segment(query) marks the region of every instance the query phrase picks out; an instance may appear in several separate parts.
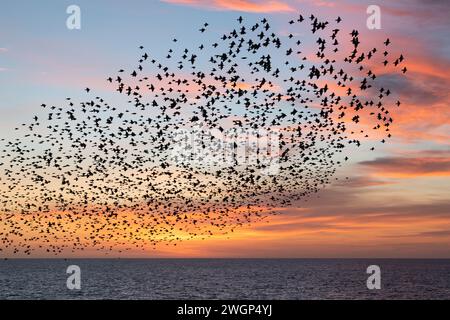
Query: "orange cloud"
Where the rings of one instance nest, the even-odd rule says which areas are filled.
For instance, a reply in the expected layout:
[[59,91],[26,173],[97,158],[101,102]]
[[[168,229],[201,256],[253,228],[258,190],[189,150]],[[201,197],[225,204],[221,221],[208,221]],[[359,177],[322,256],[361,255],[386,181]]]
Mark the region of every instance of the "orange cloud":
[[404,178],[413,178],[423,176],[450,176],[450,156],[432,157],[433,156],[423,157],[388,157],[380,158],[370,161],[359,162],[360,164],[374,171],[377,176]]
[[[214,236],[205,241],[197,239],[179,243],[177,247],[171,247],[163,248],[164,255],[171,257],[195,257],[199,258],[224,257],[272,257],[372,257],[426,256],[430,249],[434,250],[436,255],[444,257],[448,256],[450,233],[450,220],[446,217],[423,215],[409,214],[409,208],[380,208],[374,212],[372,208],[352,207],[359,214],[346,214],[347,208],[341,210],[334,208],[329,209],[329,214],[325,216],[315,215],[316,207],[309,208],[298,208],[292,209],[281,216],[275,216],[264,222],[260,222],[242,229],[237,233],[229,234],[225,236]],[[129,252],[133,256],[145,256],[145,253]],[[406,251],[404,247],[412,247]],[[395,213],[401,210],[401,214]],[[155,252],[159,252],[159,247]]]
[[185,5],[189,5],[199,7],[204,7],[210,9],[223,10],[238,11],[259,13],[280,12],[291,12],[296,10],[284,2],[274,0],[272,1],[260,1],[238,0],[214,0],[210,1],[198,0],[161,0],[168,3]]
[[412,59],[408,58],[405,65],[409,70],[405,76],[394,73],[393,65],[382,73],[375,72],[379,75],[377,80],[391,90],[394,96],[394,101],[398,99],[402,103],[400,107],[390,109],[394,122],[392,129],[393,136],[399,138],[404,142],[413,142],[419,140],[424,140],[444,144],[448,144],[450,137],[450,133],[448,127],[450,124],[450,111],[448,107],[450,103],[450,96],[448,90],[450,83],[450,78],[445,71],[448,69],[448,62],[424,57],[416,57]]
[[444,61],[438,63],[435,61],[426,60],[419,58],[413,59],[408,59],[407,68],[413,72],[425,74],[430,76],[439,77],[449,80],[449,76],[448,71],[450,68],[449,64]]

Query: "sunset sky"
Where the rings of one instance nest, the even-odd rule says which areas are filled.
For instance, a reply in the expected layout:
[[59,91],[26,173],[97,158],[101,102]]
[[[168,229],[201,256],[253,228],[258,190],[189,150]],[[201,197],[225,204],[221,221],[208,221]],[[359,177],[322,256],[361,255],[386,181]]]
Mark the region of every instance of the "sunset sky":
[[[359,29],[362,39],[376,46],[389,37],[395,49],[405,55],[408,72],[404,78],[389,72],[382,75],[402,102],[401,107],[391,111],[394,121],[391,142],[377,146],[375,153],[362,151],[354,156],[351,163],[338,172],[338,177],[345,177],[314,196],[291,207],[277,209],[281,214],[224,236],[214,236],[205,240],[194,240],[178,243],[176,247],[161,245],[155,250],[127,252],[126,257],[335,257],[450,258],[450,18],[450,4],[444,0],[425,1],[421,0],[377,1],[381,9],[382,30],[370,30],[366,27],[367,7],[373,1],[329,0],[320,1],[304,0],[208,0],[120,1],[116,0],[34,1],[2,1],[0,9],[0,138],[13,139],[17,125],[28,121],[42,103],[61,104],[66,97],[82,96],[85,86],[113,101],[116,93],[107,86],[106,77],[123,67],[132,66],[138,54],[137,47],[142,45],[151,49],[154,55],[163,57],[175,36],[188,44],[197,40],[199,27],[206,21],[220,34],[233,28],[239,15],[249,20],[269,17],[278,33],[285,34],[286,22],[302,13],[306,16],[313,14],[331,20],[341,16],[345,30]],[[76,4],[81,8],[82,30],[68,30],[65,25],[67,5]],[[104,257],[105,253],[87,249],[76,256]],[[46,255],[36,252],[37,258]],[[114,251],[107,256],[117,256]]]

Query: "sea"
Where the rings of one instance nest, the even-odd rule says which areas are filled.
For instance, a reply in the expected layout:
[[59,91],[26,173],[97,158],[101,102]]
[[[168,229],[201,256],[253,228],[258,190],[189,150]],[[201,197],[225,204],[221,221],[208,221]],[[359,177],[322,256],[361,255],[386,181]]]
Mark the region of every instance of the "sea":
[[[230,300],[301,300],[376,299],[381,300],[390,299],[450,299],[450,260],[412,259],[72,259],[10,259],[0,261],[0,299],[42,300],[101,299],[175,300],[182,299],[194,300],[207,299]],[[366,282],[373,273],[367,273],[367,268],[372,265],[379,266],[380,289],[369,289]],[[69,266],[77,266],[75,274],[71,268],[67,274]],[[74,288],[73,283],[79,283],[80,289]]]

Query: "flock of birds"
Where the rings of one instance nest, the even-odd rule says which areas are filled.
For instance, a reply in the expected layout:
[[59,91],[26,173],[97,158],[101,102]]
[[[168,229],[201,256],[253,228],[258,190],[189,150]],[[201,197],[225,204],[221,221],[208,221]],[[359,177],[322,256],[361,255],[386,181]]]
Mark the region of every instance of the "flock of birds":
[[[82,251],[91,248],[108,252],[154,247],[161,243],[174,246],[180,241],[233,232],[236,228],[262,220],[298,200],[306,199],[333,181],[338,167],[348,160],[350,150],[363,148],[363,140],[370,140],[374,134],[383,144],[390,136],[391,117],[388,105],[399,106],[400,102],[390,96],[390,90],[377,82],[377,73],[390,65],[406,73],[403,55],[392,58],[388,51],[390,40],[385,41],[382,49],[362,50],[358,30],[343,34],[339,28],[341,17],[331,22],[300,15],[288,24],[307,31],[309,35],[275,34],[267,18],[247,25],[241,16],[237,21],[237,27],[211,43],[206,42],[195,48],[183,48],[175,38],[172,45],[180,49],[170,49],[165,58],[158,60],[141,45],[139,61],[133,70],[120,70],[106,81],[125,99],[123,104],[110,104],[103,98],[92,94],[93,90],[86,88],[86,100],[79,103],[68,97],[64,106],[42,105],[43,111],[17,129],[17,139],[3,140],[0,163],[0,251],[31,254],[35,249],[57,255],[68,251]],[[245,146],[257,154],[263,153],[278,164],[277,174],[267,174],[269,163],[265,161],[246,162],[236,158],[232,163],[213,162],[202,165],[188,161],[174,161],[178,152],[172,138],[175,131],[195,129],[204,134],[203,154],[210,152],[210,144],[230,143],[231,150],[239,148],[236,141],[223,141],[207,133],[213,131],[227,133],[270,131],[276,133],[277,154],[269,154],[254,144]],[[206,22],[199,31],[201,35],[208,34],[210,26]],[[182,150],[188,158],[196,151]],[[303,44],[311,39],[315,42],[308,47]]]

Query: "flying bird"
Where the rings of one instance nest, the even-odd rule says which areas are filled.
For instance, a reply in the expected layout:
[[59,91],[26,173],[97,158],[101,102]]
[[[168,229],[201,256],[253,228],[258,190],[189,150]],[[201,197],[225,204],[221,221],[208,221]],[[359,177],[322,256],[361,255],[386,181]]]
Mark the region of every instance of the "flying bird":
[[[0,161],[0,216],[1,250],[21,251],[28,255],[37,248],[56,256],[67,250],[75,252],[90,247],[103,251],[113,250],[117,247],[142,250],[162,244],[174,245],[183,239],[195,239],[233,232],[239,228],[278,213],[277,208],[312,197],[333,181],[343,161],[349,161],[353,146],[360,147],[375,135],[384,144],[391,138],[392,118],[388,107],[400,105],[400,101],[393,100],[391,90],[375,75],[380,67],[388,67],[386,46],[392,43],[387,39],[382,50],[363,51],[361,44],[364,40],[356,29],[349,32],[351,39],[347,44],[338,35],[345,32],[336,26],[343,20],[327,21],[311,15],[308,24],[301,25],[313,40],[309,44],[315,53],[313,60],[302,52],[308,41],[278,35],[267,18],[253,22],[238,18],[238,25],[228,32],[217,34],[212,41],[204,36],[208,22],[199,31],[200,47],[180,38],[172,40],[187,48],[169,50],[168,61],[141,51],[133,68],[120,70],[105,80],[116,89],[117,101],[110,103],[104,97],[88,95],[80,99],[68,98],[59,106],[42,105],[42,113],[31,116],[30,122],[17,127],[16,139],[4,139]],[[85,88],[86,93],[95,92],[94,88]],[[405,60],[400,54],[397,65]],[[300,14],[297,23],[306,20]]]

